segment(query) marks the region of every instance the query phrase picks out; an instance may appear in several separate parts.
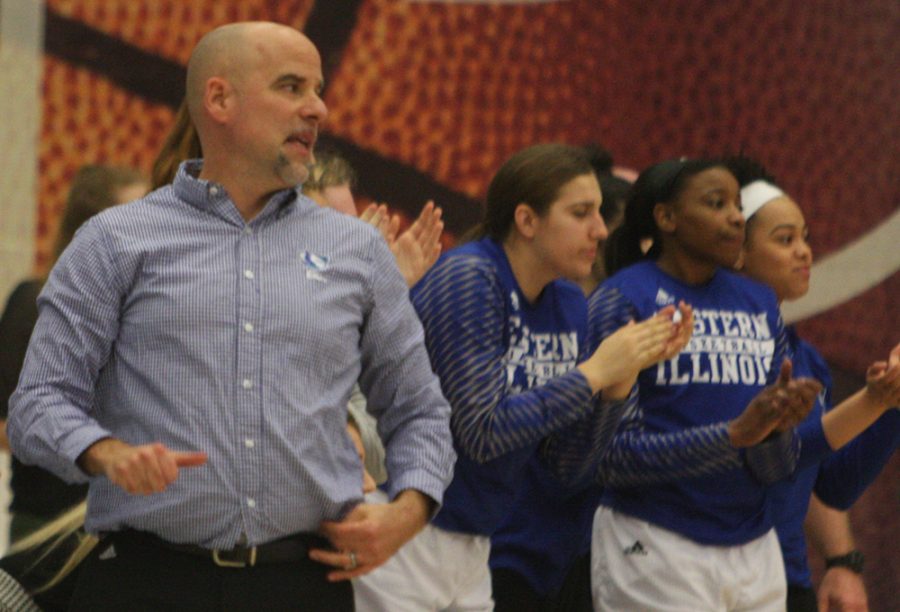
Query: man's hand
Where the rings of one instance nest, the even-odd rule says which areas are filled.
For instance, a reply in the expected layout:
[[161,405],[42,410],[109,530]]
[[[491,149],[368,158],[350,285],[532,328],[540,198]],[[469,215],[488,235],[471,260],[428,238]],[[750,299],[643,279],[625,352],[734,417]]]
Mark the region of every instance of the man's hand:
[[328,573],[329,581],[347,580],[366,574],[386,562],[399,548],[413,537],[427,524],[434,502],[422,493],[414,490],[405,490],[398,495],[393,502],[386,504],[359,504],[341,522],[325,521],[320,526],[321,533],[329,539],[335,551],[316,549],[310,551],[310,559],[341,569]]
[[84,471],[92,475],[105,475],[109,480],[129,493],[143,495],[161,492],[177,479],[180,468],[200,466],[206,463],[207,455],[201,452],[180,452],[170,450],[160,443],[133,446],[114,438],[106,438],[95,443],[82,453],[77,462]]
[[6,419],[0,419],[0,449],[10,453],[11,451],[7,434],[7,426]]
[[818,606],[819,612],[868,612],[867,596],[862,576],[845,567],[833,567],[825,572],[817,593]]
[[785,431],[793,427],[803,420],[813,407],[816,397],[822,389],[822,384],[811,378],[792,378],[792,363],[786,358],[782,365],[777,382],[765,388],[753,398],[741,415],[732,421],[729,428],[729,435],[733,446],[739,448],[752,446],[761,442],[773,431]]

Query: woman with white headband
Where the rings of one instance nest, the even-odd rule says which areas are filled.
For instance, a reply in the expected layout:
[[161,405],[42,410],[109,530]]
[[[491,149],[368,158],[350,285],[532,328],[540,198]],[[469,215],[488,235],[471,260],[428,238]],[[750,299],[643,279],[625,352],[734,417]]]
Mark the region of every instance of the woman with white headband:
[[[819,597],[823,606],[836,603],[865,605],[865,591],[859,573],[862,569],[862,554],[852,550],[852,539],[846,517],[810,498],[813,492],[830,506],[846,510],[875,477],[900,443],[900,410],[887,410],[898,401],[896,391],[892,395],[871,382],[838,406],[857,416],[858,420],[842,428],[826,426],[825,434],[831,447],[837,448],[861,428],[874,422],[863,434],[823,461],[800,471],[794,478],[778,488],[784,499],[776,524],[789,586],[787,608],[789,612],[814,611],[820,609],[811,583],[803,521],[810,507],[807,523],[812,539],[826,558],[827,571]],[[746,226],[746,239],[740,267],[749,276],[770,286],[781,301],[798,299],[808,292],[813,255],[807,237],[808,230],[802,212],[796,203],[780,189],[760,165],[746,158],[729,160],[729,165],[741,184],[741,196]],[[797,375],[814,377],[825,385],[825,393],[820,396],[812,412],[800,427],[801,435],[831,407],[831,378],[824,360],[812,346],[800,339],[792,326],[786,330],[792,347],[794,370]],[[889,360],[897,361],[900,350],[899,344]]]

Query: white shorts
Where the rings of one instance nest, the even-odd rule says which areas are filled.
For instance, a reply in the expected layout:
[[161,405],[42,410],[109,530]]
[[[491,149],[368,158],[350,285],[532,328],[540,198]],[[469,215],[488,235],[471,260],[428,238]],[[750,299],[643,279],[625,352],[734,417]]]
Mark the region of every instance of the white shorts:
[[594,609],[606,611],[632,610],[677,612],[722,611],[784,612],[786,603],[786,579],[779,543],[774,529],[757,539],[742,545],[728,546],[701,545],[676,533],[602,506],[597,509],[593,523],[591,573]]
[[463,612],[490,612],[493,608],[488,560],[490,549],[490,538],[446,531],[429,524],[382,566],[370,573],[353,580],[355,605],[357,612],[423,612],[443,610]]

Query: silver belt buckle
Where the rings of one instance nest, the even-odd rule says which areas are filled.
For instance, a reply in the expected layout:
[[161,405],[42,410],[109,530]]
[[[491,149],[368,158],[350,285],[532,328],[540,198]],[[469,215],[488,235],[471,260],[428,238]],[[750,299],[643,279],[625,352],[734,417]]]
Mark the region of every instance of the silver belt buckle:
[[253,567],[256,563],[257,553],[257,547],[254,546],[246,550],[249,550],[249,559],[246,561],[238,561],[222,558],[220,549],[214,549],[212,552],[212,558],[215,564],[220,567],[237,568]]

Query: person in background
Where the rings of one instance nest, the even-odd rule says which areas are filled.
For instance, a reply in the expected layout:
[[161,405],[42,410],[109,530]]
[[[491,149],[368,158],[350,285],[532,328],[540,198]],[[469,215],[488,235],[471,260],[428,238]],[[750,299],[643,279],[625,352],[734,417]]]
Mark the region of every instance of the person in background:
[[[319,127],[328,113],[322,98],[322,63],[316,47],[297,30],[280,24],[253,22],[224,25],[203,36],[188,61],[186,93],[191,119],[202,143],[203,159],[183,162],[173,183],[132,204],[104,211],[86,224],[54,268],[39,302],[40,314],[10,410],[10,445],[23,461],[39,463],[72,481],[90,481],[86,530],[106,536],[85,561],[71,607],[75,610],[256,610],[262,601],[270,609],[351,610],[353,603],[350,579],[378,567],[425,525],[442,500],[455,460],[449,429],[449,407],[428,364],[421,327],[392,254],[376,229],[315,205],[297,189],[307,178]],[[378,418],[391,477],[387,504],[362,503],[362,464],[347,429],[346,403],[356,380],[368,397],[368,410]]]
[[[609,232],[613,232],[623,221],[625,205],[632,183],[614,172],[613,156],[607,151],[598,145],[585,146],[591,164],[598,178],[603,199],[601,207],[601,214]],[[589,276],[577,281],[586,295],[590,295],[606,277],[604,254],[605,249],[601,243]]]
[[186,160],[202,158],[203,154],[202,147],[196,130],[192,122],[186,100],[183,100],[176,112],[169,133],[152,165],[151,174],[151,189],[155,190],[172,183],[176,177],[180,164]]
[[[440,237],[443,231],[442,210],[429,200],[417,218],[406,231],[399,235],[400,216],[388,214],[388,207],[383,204],[369,204],[359,217],[379,230],[387,242],[409,287],[413,287],[437,260],[441,251]],[[303,193],[318,203],[353,217],[357,216],[357,207],[353,194],[357,179],[356,173],[350,164],[336,152],[327,150],[316,154],[316,160],[310,171],[310,176],[303,186]]]
[[[377,228],[389,245],[408,287],[412,288],[431,266],[436,262],[441,250],[440,238],[443,231],[442,211],[429,201],[414,223],[398,238],[400,216],[388,214],[387,205],[370,204],[364,211],[361,219]],[[356,173],[350,164],[336,152],[326,150],[316,152],[316,160],[310,171],[310,175],[302,187],[303,193],[321,205],[353,217],[357,217],[357,207],[353,194],[357,179]],[[384,449],[377,434],[377,422],[367,411],[365,397],[356,384],[348,404],[348,409],[366,451],[366,469],[378,484],[384,483],[388,476],[384,462]]]
[[[784,560],[788,585],[787,608],[789,612],[814,612],[818,610],[867,610],[866,593],[861,574],[863,562],[861,554],[855,550],[847,513],[829,507],[847,508],[875,477],[900,444],[900,411],[888,409],[900,401],[896,387],[892,393],[886,379],[874,376],[885,364],[870,367],[869,384],[843,402],[838,408],[853,410],[865,424],[872,423],[860,436],[820,463],[811,465],[781,487],[784,498],[776,527]],[[801,209],[778,185],[761,164],[745,156],[727,160],[741,187],[741,196],[746,224],[746,239],[738,268],[750,277],[771,287],[780,302],[799,299],[809,291],[813,255],[808,238],[809,230]],[[800,427],[813,428],[831,408],[831,376],[824,360],[814,347],[801,339],[792,325],[787,330],[796,373],[816,378],[825,385],[825,393],[819,394],[814,409]],[[815,550],[826,558],[826,572],[817,595],[813,588],[808,563],[804,525]],[[900,348],[898,344],[888,361],[900,362]],[[841,447],[845,435],[828,441],[834,447]]]
[[0,561],[0,568],[21,587],[26,596],[44,612],[62,612],[68,609],[77,582],[82,561],[97,546],[98,538],[85,532],[83,528],[87,502],[81,501],[48,522],[39,529],[18,540]]
[[[82,224],[96,214],[112,206],[132,201],[145,195],[148,189],[147,179],[138,171],[127,167],[103,165],[87,165],[80,168],[73,177],[52,251],[51,265],[58,259]],[[10,538],[11,543],[37,529],[85,497],[88,488],[82,484],[67,484],[52,473],[38,466],[26,465],[13,456],[11,483],[12,492]],[[6,423],[9,401],[18,381],[29,340],[38,317],[37,299],[46,281],[45,276],[24,281],[12,291],[0,320],[0,441],[0,446],[9,450],[6,434]]]

